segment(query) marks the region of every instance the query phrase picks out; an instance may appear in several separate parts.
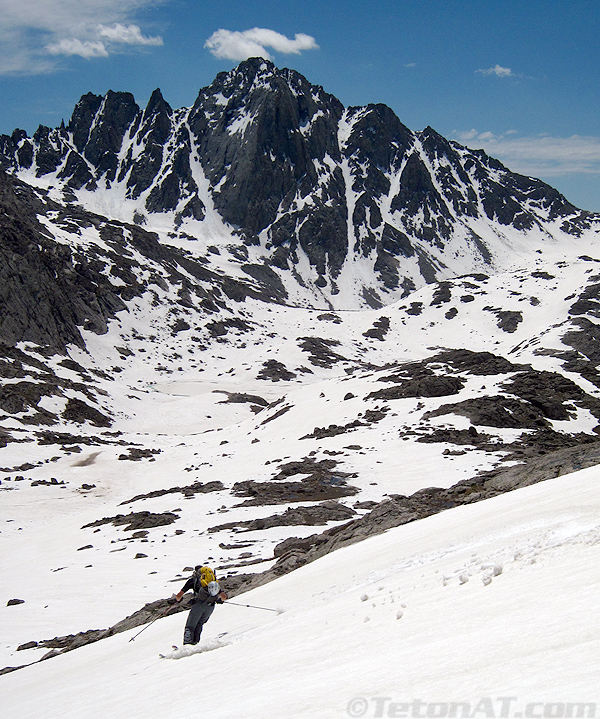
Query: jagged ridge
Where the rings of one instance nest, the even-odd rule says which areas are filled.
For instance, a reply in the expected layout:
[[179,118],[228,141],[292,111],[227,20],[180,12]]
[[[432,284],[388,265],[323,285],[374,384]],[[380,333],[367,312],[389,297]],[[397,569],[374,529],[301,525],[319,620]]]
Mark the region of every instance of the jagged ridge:
[[559,193],[541,181],[516,175],[481,151],[472,151],[446,140],[429,127],[421,132],[410,131],[385,104],[345,109],[337,99],[292,70],[280,70],[269,62],[255,57],[228,73],[220,73],[209,87],[202,89],[192,107],[173,111],[157,89],[143,111],[129,93],[109,91],[103,98],[89,93],[80,99],[68,124],[53,130],[40,126],[31,139],[21,129],[0,138],[0,162],[10,170],[39,184],[62,186],[66,199],[90,201],[90,192],[112,198],[112,218],[152,226],[156,215],[168,220],[171,239],[215,237],[215,223],[240,257],[277,274],[288,290],[288,301],[341,308],[386,305],[425,283],[480,269],[502,269],[510,251],[534,251],[538,243],[576,236],[598,227],[599,217],[576,209]]

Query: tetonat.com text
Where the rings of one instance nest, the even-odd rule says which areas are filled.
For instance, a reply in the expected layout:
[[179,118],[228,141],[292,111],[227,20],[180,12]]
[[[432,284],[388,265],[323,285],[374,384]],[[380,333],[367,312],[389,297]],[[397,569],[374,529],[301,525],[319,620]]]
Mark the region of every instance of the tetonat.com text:
[[541,701],[520,703],[517,697],[483,697],[477,701],[463,702],[459,701],[445,702],[433,702],[416,699],[409,701],[398,701],[391,697],[378,696],[369,698],[363,697],[355,697],[348,702],[346,709],[347,715],[351,717],[410,719],[593,719],[600,718],[596,703],[592,702],[563,702]]

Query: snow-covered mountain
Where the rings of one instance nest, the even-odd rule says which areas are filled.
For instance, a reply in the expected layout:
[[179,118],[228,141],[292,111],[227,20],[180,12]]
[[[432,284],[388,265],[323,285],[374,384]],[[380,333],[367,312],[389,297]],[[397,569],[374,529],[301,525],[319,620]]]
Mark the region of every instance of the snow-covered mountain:
[[[539,534],[566,537],[567,559],[582,567],[598,529],[588,512],[571,535],[554,511],[567,495],[570,521],[579,517],[568,479],[498,497],[510,490],[600,464],[599,222],[538,181],[514,175],[490,158],[447,142],[430,130],[413,134],[383,105],[351,110],[295,73],[253,59],[215,80],[189,109],[172,111],[157,92],[144,112],[124,93],[82,97],[67,127],[3,138],[0,178],[0,297],[1,527],[0,668],[27,665],[53,653],[66,655],[4,677],[12,706],[32,710],[19,694],[30,683],[52,681],[54,662],[83,687],[87,681],[71,667],[84,655],[97,673],[108,661],[116,668],[130,628],[156,615],[198,561],[215,565],[232,595],[252,588],[258,604],[298,597],[297,612],[275,640],[298,643],[304,620],[321,628],[319,613],[336,615],[329,642],[356,610],[336,601],[352,581],[352,562],[370,566],[367,595],[380,577],[398,587],[409,569],[452,557],[451,592],[460,591],[459,563],[471,577],[480,570],[454,546],[474,547],[481,527],[484,564],[522,565],[502,554],[500,536],[516,537],[530,508],[541,502],[548,511],[533,522],[528,548],[542,546],[561,585],[551,607],[564,609],[562,555]],[[157,622],[145,635],[153,654],[179,641],[180,615]],[[224,608],[215,630],[261,637],[262,626]],[[533,610],[529,602],[520,614],[511,604],[488,637],[496,643],[501,622],[515,616],[514,631],[524,630]],[[377,667],[388,632],[384,609],[368,659]],[[532,577],[530,568],[498,592],[493,611]],[[422,629],[433,617],[433,605],[406,646],[414,653],[429,635]],[[591,503],[596,469],[576,480]],[[363,691],[370,697],[387,696],[394,688],[371,681]],[[489,593],[470,597],[487,619]],[[171,673],[163,664],[152,669],[146,686]],[[432,658],[423,644],[415,670],[423,672]],[[539,689],[557,685],[551,661]],[[333,579],[314,591],[305,584],[324,573]],[[338,667],[349,644],[344,639],[330,661]],[[355,634],[357,647],[369,642],[367,623]],[[450,623],[441,645],[448,647],[459,629]],[[426,588],[413,571],[416,605]],[[310,716],[299,708],[262,716]],[[454,592],[446,609],[454,613],[464,599]],[[580,667],[563,687],[579,690]],[[548,593],[551,574],[530,586]],[[382,531],[363,550],[349,545]],[[443,686],[414,680],[415,691]],[[238,716],[233,698],[222,716]],[[578,635],[568,652],[579,650],[586,637]],[[585,606],[585,595],[574,592],[574,604]],[[319,652],[314,672],[327,670]],[[509,692],[514,672],[497,690]],[[461,687],[475,675],[465,666]],[[97,646],[69,651],[105,636]],[[245,648],[232,661],[249,662]],[[509,663],[507,646],[495,658]],[[490,674],[477,674],[481,691]],[[460,533],[473,522],[472,538]]]
[[404,126],[386,105],[348,108],[292,70],[280,70],[263,59],[250,59],[231,72],[219,74],[211,86],[201,90],[193,106],[173,111],[157,89],[143,111],[128,92],[109,92],[103,97],[87,94],[78,103],[68,124],[55,129],[40,127],[31,139],[21,129],[0,138],[1,163],[34,185],[53,189],[53,198],[76,202],[103,215],[163,232],[172,244],[183,245],[198,257],[215,247],[250,277],[269,275],[277,282],[288,303],[343,309],[384,306],[427,283],[474,271],[498,271],[536,247],[563,241],[598,226],[598,217],[576,209],[555,190],[540,181],[514,174],[481,151],[472,151],[448,141],[430,128],[417,133]]

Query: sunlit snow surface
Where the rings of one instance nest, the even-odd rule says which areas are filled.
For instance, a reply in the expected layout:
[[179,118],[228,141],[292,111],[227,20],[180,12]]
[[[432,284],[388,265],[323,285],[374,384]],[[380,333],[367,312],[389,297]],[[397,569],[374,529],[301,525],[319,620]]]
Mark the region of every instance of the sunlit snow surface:
[[[427,709],[442,716],[536,716],[584,703],[581,716],[595,716],[600,698],[599,667],[600,638],[594,609],[600,587],[600,568],[597,559],[600,525],[599,469],[591,468],[474,505],[453,509],[338,551],[243,596],[246,603],[283,610],[282,614],[235,606],[218,606],[206,628],[200,650],[177,661],[160,658],[181,637],[183,614],[157,621],[133,641],[134,630],[1,677],[3,711],[8,716],[157,718],[198,712],[198,701],[216,708],[213,715],[225,718],[398,716],[399,704],[411,704],[404,716],[428,716]],[[114,574],[114,588],[105,601],[113,603],[126,587],[126,566]],[[63,603],[67,613],[72,594],[93,590],[90,580],[71,587]],[[20,610],[18,606],[2,610],[3,623]],[[461,713],[450,714],[450,704],[462,703]],[[39,606],[40,625],[45,610]]]

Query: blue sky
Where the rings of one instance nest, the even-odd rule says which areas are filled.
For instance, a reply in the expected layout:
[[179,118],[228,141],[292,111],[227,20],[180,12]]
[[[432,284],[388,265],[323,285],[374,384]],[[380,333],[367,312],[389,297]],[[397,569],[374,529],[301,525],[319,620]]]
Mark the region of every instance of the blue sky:
[[0,134],[21,126],[31,134],[40,123],[53,127],[68,120],[79,97],[89,91],[103,95],[108,89],[130,91],[142,107],[157,86],[173,107],[191,106],[200,88],[211,83],[218,72],[231,69],[247,54],[270,56],[279,67],[292,67],[340,99],[345,106],[381,102],[390,106],[404,124],[416,131],[430,125],[445,137],[486,150],[513,170],[545,179],[583,209],[600,211],[600,0],[329,0],[279,1],[225,0],[221,3],[187,0],[0,0]]

